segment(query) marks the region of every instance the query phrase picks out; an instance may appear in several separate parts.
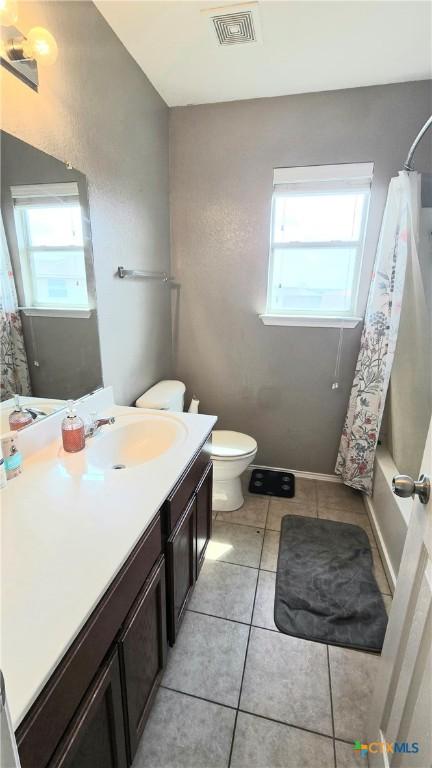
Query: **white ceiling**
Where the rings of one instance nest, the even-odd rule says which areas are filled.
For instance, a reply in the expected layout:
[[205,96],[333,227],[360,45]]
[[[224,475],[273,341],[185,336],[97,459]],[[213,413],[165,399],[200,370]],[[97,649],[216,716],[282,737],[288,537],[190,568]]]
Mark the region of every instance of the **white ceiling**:
[[412,0],[301,0],[260,0],[258,5],[263,43],[248,43],[232,46],[219,46],[210,17],[201,10],[235,4],[226,1],[204,2],[193,0],[96,0],[96,6],[169,106],[204,103],[310,92],[422,79],[432,76],[431,3]]

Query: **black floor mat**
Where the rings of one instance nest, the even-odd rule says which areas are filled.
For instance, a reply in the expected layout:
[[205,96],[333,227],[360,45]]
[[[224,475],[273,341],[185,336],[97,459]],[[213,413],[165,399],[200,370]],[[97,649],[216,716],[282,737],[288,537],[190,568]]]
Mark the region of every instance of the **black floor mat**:
[[263,469],[254,469],[252,473],[249,485],[249,492],[264,495],[268,495],[287,498],[292,498],[295,494],[295,478],[294,474],[288,472]]
[[367,533],[359,526],[326,520],[287,514],[282,519],[276,582],[274,617],[276,625],[281,632],[309,640],[366,650],[381,651],[387,624],[387,612],[373,573],[373,560]]

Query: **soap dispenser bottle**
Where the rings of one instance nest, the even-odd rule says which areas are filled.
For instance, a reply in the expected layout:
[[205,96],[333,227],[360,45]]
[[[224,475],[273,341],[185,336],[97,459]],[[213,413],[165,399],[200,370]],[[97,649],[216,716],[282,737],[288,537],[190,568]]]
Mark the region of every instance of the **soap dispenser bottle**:
[[15,407],[13,411],[9,414],[9,422],[10,430],[17,431],[24,428],[33,423],[33,419],[30,413],[21,406],[20,402],[19,395],[14,396],[15,403]]
[[7,476],[4,457],[3,456],[3,446],[0,442],[0,489],[6,487],[7,481]]
[[16,430],[5,434],[1,438],[1,452],[4,459],[4,467],[6,474],[7,481],[8,481],[21,474],[23,462],[22,457],[17,445],[17,439]]
[[63,447],[66,452],[72,453],[81,451],[85,446],[85,431],[84,422],[77,414],[72,399],[67,402],[68,413],[62,422],[62,437]]

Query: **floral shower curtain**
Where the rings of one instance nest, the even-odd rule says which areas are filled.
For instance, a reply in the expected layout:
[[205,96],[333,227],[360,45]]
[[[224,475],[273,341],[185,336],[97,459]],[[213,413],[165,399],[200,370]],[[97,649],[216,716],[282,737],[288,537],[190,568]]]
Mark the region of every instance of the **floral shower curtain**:
[[372,491],[374,460],[395,351],[400,318],[407,260],[418,241],[418,218],[420,195],[420,173],[402,171],[390,183],[383,219],[365,317],[360,347],[349,404],[342,433],[335,470],[346,484],[370,495]]
[[1,293],[0,344],[1,365],[0,400],[5,400],[16,394],[31,395],[31,388],[21,320],[18,310],[18,305],[15,285],[9,253],[2,219],[0,229],[1,262],[0,267]]

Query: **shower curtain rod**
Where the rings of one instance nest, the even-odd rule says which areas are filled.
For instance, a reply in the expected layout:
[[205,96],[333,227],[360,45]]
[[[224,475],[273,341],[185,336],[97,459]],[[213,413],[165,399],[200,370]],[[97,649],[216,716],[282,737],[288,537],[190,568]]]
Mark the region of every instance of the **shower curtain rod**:
[[406,160],[404,164],[404,170],[409,171],[413,171],[414,169],[412,164],[413,156],[418,145],[420,141],[426,132],[432,125],[432,115],[431,115],[421,129],[415,139],[409,150]]

